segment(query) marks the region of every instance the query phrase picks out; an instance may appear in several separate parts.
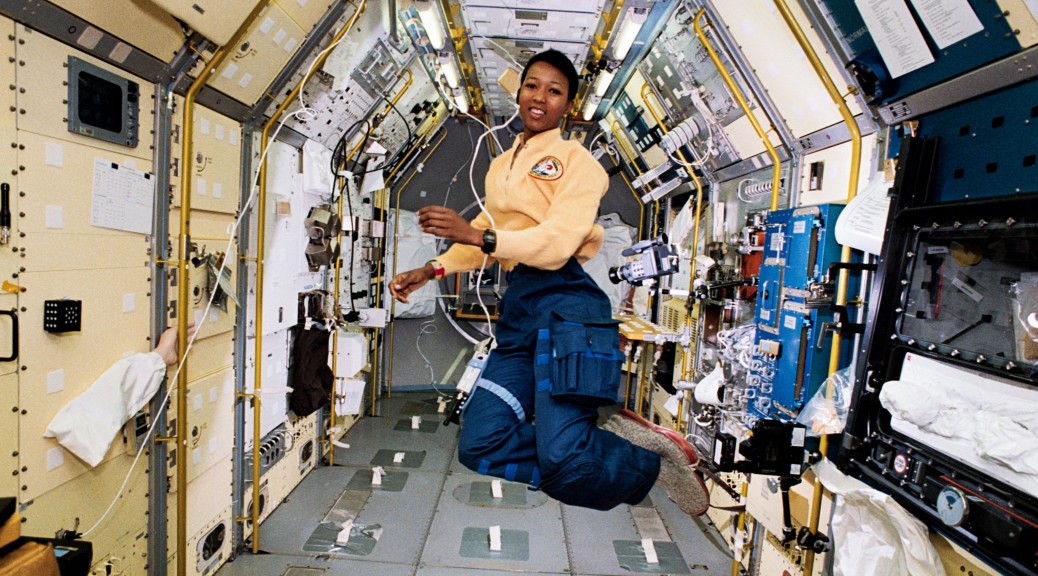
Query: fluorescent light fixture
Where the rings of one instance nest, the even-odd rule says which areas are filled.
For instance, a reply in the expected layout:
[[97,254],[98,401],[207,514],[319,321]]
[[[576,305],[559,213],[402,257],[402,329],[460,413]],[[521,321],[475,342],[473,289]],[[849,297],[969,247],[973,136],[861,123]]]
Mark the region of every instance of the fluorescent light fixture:
[[455,92],[454,98],[454,102],[457,109],[459,113],[463,114],[467,114],[469,110],[469,102],[467,97],[464,91],[459,91]]
[[418,13],[423,26],[429,39],[431,47],[436,50],[441,50],[445,42],[445,37],[436,4],[436,0],[415,0],[415,7]]
[[587,100],[582,112],[584,120],[590,121],[594,115],[601,101],[600,97],[592,95]]
[[615,72],[603,71],[599,73],[594,84],[594,94],[600,98],[604,96],[615,76]]
[[613,58],[618,61],[622,61],[627,55],[632,45],[642,26],[647,19],[648,9],[644,8],[633,7],[627,10],[620,26],[616,33],[615,40],[611,49]]
[[456,63],[450,52],[441,52],[438,57],[440,64],[440,71],[446,80],[448,85],[452,89],[458,88],[459,83],[459,71]]

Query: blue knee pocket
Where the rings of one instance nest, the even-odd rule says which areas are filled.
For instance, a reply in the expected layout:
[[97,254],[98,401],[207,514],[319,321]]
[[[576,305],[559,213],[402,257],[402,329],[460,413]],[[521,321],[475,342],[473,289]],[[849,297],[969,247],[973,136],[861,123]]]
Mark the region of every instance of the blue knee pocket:
[[541,387],[550,387],[551,395],[555,398],[592,405],[608,405],[616,402],[620,379],[622,359],[619,349],[619,322],[608,318],[595,319],[579,318],[567,313],[553,312],[548,329],[540,334],[537,376]]

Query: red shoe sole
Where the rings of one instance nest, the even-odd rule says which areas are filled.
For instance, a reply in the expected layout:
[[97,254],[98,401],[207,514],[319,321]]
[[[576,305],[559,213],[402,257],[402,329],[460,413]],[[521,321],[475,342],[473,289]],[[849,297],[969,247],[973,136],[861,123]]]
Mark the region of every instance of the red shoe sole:
[[696,465],[699,459],[694,449],[682,435],[675,431],[653,423],[634,412],[626,408],[618,411],[617,414],[627,419],[664,436],[673,442],[683,453],[686,457],[690,465]]

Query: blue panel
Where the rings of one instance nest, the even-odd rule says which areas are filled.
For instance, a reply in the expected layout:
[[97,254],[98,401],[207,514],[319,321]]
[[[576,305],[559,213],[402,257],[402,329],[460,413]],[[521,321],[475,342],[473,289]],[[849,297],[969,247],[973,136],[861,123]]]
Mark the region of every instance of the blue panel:
[[938,139],[930,202],[942,202],[1003,196],[1038,191],[1038,168],[1036,158],[1038,151],[1038,83],[1031,82],[924,116],[920,121],[918,135]]
[[850,48],[852,59],[869,67],[877,76],[883,91],[877,97],[875,103],[884,104],[942,82],[983,65],[1018,52],[1021,48],[1013,31],[1006,21],[998,4],[989,0],[970,0],[970,4],[984,27],[983,31],[976,33],[959,42],[942,49],[936,47],[917,15],[916,22],[925,37],[935,62],[895,79],[891,79],[868,30],[854,2],[846,0],[823,0],[837,24],[837,31]]
[[[752,399],[747,409],[751,416],[789,421],[794,419],[806,402],[827,378],[831,346],[831,337],[823,337],[821,347],[817,346],[824,323],[833,321],[834,313],[828,307],[828,302],[817,300],[810,290],[811,285],[822,281],[830,263],[839,261],[842,249],[837,243],[832,232],[843,205],[823,205],[812,207],[775,211],[768,214],[763,261],[759,275],[754,363],[748,383]],[[857,281],[849,283],[849,293],[855,293]]]

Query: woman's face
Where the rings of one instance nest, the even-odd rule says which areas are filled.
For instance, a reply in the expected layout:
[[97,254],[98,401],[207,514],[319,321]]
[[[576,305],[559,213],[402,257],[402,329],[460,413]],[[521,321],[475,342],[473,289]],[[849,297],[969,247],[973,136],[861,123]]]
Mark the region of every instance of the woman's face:
[[529,136],[558,127],[565,115],[569,113],[573,103],[568,97],[568,79],[561,71],[544,61],[537,61],[529,68],[520,90],[518,100],[521,118],[524,124],[524,132]]

